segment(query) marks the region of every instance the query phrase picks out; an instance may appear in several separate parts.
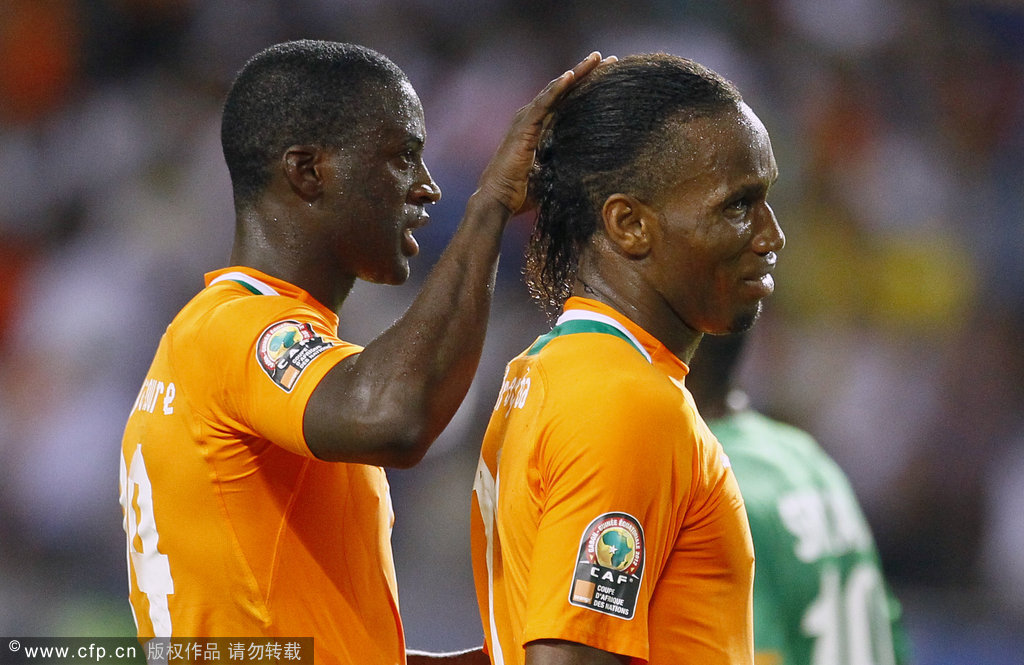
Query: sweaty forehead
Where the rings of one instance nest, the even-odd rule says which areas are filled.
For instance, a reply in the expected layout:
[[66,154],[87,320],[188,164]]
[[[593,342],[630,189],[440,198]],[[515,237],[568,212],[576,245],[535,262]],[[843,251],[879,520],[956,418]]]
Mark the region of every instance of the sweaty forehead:
[[360,141],[372,144],[413,139],[424,140],[426,131],[423,108],[416,92],[407,80],[399,83],[380,88],[367,98],[363,113],[359,115],[356,131]]
[[421,103],[417,93],[409,81],[404,79],[380,88],[380,101],[387,109],[393,109],[395,113],[416,114],[422,116],[423,112]]
[[777,168],[768,133],[761,121],[746,104],[741,104],[738,108],[711,116],[670,124],[668,153],[676,170],[677,183],[708,177],[738,179],[746,178],[773,181],[777,176]]

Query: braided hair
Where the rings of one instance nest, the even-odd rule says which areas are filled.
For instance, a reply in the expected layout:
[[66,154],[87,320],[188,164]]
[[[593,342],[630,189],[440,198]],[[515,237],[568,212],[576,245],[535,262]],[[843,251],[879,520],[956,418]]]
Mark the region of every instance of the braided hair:
[[531,194],[537,204],[538,216],[526,251],[524,274],[533,300],[550,315],[555,317],[572,291],[581,250],[600,225],[602,205],[609,196],[617,192],[628,193],[650,203],[671,184],[672,165],[683,158],[670,136],[670,126],[736,109],[742,100],[738,90],[720,75],[693,61],[662,53],[629,56],[604,66],[589,75],[556,106],[541,141],[530,183]]

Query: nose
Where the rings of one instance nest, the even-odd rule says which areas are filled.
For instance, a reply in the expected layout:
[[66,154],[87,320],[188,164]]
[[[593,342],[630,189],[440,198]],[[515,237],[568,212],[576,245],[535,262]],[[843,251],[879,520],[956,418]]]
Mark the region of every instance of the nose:
[[424,205],[430,203],[436,203],[441,199],[442,193],[440,188],[433,179],[425,165],[422,168],[422,174],[410,191],[410,198],[418,205]]
[[753,240],[754,251],[760,254],[766,254],[770,252],[779,252],[785,245],[786,238],[770,205],[764,202],[761,217],[761,227],[758,231]]

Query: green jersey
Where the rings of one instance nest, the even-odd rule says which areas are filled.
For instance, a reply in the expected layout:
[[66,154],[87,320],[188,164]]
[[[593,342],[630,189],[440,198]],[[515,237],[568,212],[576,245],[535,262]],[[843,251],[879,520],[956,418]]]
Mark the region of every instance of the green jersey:
[[755,648],[759,662],[792,665],[893,665],[907,662],[908,642],[899,619],[900,607],[886,584],[871,531],[845,474],[809,434],[750,410],[708,423],[730,459],[746,505],[755,551],[754,612]]

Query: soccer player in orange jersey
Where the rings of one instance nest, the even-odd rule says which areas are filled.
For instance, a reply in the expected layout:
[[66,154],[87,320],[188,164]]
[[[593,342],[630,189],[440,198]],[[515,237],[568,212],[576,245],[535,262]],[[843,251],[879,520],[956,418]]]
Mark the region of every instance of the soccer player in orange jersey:
[[474,490],[473,563],[487,650],[494,664],[559,664],[647,662],[660,664],[749,665],[753,662],[751,594],[755,560],[743,501],[726,455],[701,418],[685,385],[688,361],[704,334],[744,330],[753,324],[774,286],[771,273],[786,239],[766,199],[778,172],[766,128],[729,82],[695,62],[664,54],[629,56],[592,73],[559,102],[540,145],[532,183],[540,212],[527,257],[527,280],[537,300],[558,313],[556,325],[508,365],[484,440]]
[[[463,220],[408,312],[364,349],[338,339],[339,309],[356,279],[401,285],[418,248],[412,232],[428,222],[427,207],[441,196],[422,159],[426,134],[422,106],[406,75],[385,56],[357,45],[305,40],[272,46],[253,57],[235,79],[223,109],[222,140],[236,205],[236,232],[229,267],[207,274],[206,285],[168,326],[125,428],[120,473],[131,602],[140,637],[313,637],[316,663],[404,664],[406,656],[390,543],[391,505],[383,466],[413,466],[448,423],[468,389],[481,352],[502,231],[509,218],[523,205],[538,134],[551,103],[602,61],[596,53],[555,80],[519,113],[469,200]],[[451,657],[468,662],[482,658],[480,651]]]

